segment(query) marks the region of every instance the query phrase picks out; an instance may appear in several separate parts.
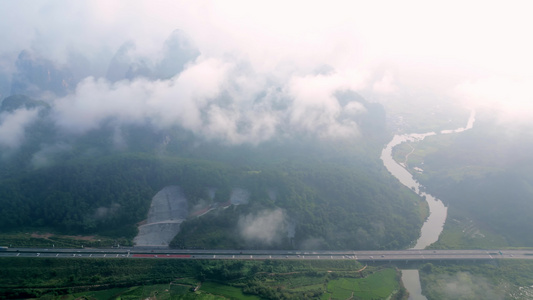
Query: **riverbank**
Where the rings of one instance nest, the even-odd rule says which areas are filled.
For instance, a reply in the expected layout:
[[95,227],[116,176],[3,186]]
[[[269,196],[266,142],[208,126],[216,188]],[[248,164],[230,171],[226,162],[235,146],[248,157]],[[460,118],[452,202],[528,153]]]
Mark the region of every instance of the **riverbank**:
[[[435,131],[421,134],[413,133],[414,134],[395,135],[382,151],[381,158],[387,170],[403,184],[421,196],[427,202],[429,209],[429,215],[422,227],[420,236],[415,245],[412,249],[424,249],[439,240],[439,237],[443,230],[447,216],[447,208],[441,201],[430,194],[421,191],[425,189],[413,176],[407,169],[409,156],[416,150],[410,145],[411,150],[405,155],[405,160],[402,164],[396,161],[393,156],[393,148],[405,142],[410,142],[421,141],[427,137],[436,135]],[[402,282],[410,294],[409,299],[417,300],[419,299],[423,300],[427,298],[421,294],[421,290],[418,270],[402,270]],[[446,134],[459,133],[472,128],[475,121],[475,111],[472,111],[465,127],[451,130],[441,130],[439,134]]]

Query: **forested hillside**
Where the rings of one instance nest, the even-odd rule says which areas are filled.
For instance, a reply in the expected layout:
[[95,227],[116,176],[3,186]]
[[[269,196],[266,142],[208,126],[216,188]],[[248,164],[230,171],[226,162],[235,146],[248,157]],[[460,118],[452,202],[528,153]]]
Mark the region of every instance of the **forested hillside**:
[[[177,239],[186,240],[182,247],[292,247],[349,248],[363,249],[370,248],[393,248],[406,246],[416,238],[422,221],[418,213],[419,199],[408,190],[402,190],[394,180],[386,176],[378,166],[375,172],[361,172],[356,169],[338,167],[326,164],[276,166],[280,168],[250,170],[221,163],[165,157],[156,157],[144,154],[119,154],[112,156],[77,160],[40,169],[0,182],[2,213],[0,224],[3,229],[15,229],[26,226],[34,227],[47,226],[68,233],[96,233],[116,236],[124,235],[131,238],[136,234],[135,224],[146,217],[151,198],[158,190],[168,185],[179,184],[191,204],[201,200],[208,201],[207,188],[216,188],[217,192],[213,201],[227,202],[231,188],[236,186],[247,189],[251,194],[250,204],[217,212],[185,222],[182,233]],[[235,234],[240,217],[281,208],[289,221],[294,224],[296,234],[292,242],[285,240],[271,244],[259,242],[250,244]],[[192,243],[185,237],[194,235],[199,241]],[[277,196],[273,199],[267,194],[273,190]]]
[[[410,242],[416,239],[423,220],[419,214],[420,199],[408,190],[403,190],[395,180],[387,177],[379,166],[376,172],[364,172],[354,169],[323,164],[318,164],[311,166],[293,165],[279,168],[282,172],[262,172],[249,178],[251,186],[258,192],[257,196],[263,195],[263,201],[254,201],[248,205],[218,211],[185,222],[180,233],[174,239],[173,246],[178,247],[207,248],[280,248],[335,249],[391,249],[408,246]],[[286,227],[294,226],[293,233],[277,237],[268,243],[252,239],[244,239],[237,233],[243,216],[261,217],[260,212],[271,212],[278,208],[284,209]],[[273,189],[276,193],[276,200],[269,199],[266,192]],[[271,226],[269,216],[263,216],[264,226]]]
[[[189,203],[190,212],[218,203],[223,205],[200,217],[192,216],[182,224],[181,233],[174,239],[173,246],[192,248],[284,248],[337,249],[389,249],[406,247],[418,237],[423,218],[421,213],[422,201],[411,191],[400,185],[382,166],[379,154],[388,137],[385,127],[385,112],[379,104],[369,103],[352,91],[336,95],[343,106],[354,101],[366,107],[368,114],[354,117],[361,131],[359,139],[326,138],[309,135],[283,135],[257,145],[244,144],[231,145],[215,140],[207,140],[179,127],[161,129],[148,125],[116,125],[112,119],[102,121],[99,127],[82,134],[70,134],[58,130],[52,119],[53,113],[47,103],[22,96],[7,97],[2,103],[3,114],[10,114],[36,111],[35,121],[25,129],[26,138],[15,152],[4,148],[4,167],[0,175],[0,228],[11,231],[23,228],[46,228],[69,234],[97,234],[131,239],[137,234],[137,224],[146,219],[152,197],[165,186],[174,185],[180,186]],[[229,200],[233,189],[242,189],[250,194],[248,204],[222,208]],[[259,232],[249,231],[256,227],[262,228]]]
[[191,201],[204,196],[205,190],[197,188],[199,182],[208,186],[223,187],[228,179],[225,174],[229,170],[214,163],[172,158],[157,158],[141,154],[125,154],[113,156],[82,159],[39,169],[14,178],[3,180],[0,184],[0,197],[3,209],[0,223],[2,228],[15,229],[24,226],[49,226],[68,233],[91,233],[98,232],[104,234],[134,236],[136,232],[135,224],[145,218],[152,196],[164,186],[178,182],[182,185],[185,193]]

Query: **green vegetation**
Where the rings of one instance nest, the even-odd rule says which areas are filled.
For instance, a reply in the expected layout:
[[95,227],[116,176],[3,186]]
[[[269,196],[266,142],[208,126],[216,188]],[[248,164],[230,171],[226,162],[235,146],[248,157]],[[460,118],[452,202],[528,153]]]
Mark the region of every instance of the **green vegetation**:
[[516,169],[512,171],[501,172],[496,175],[488,175],[482,178],[470,178],[455,182],[441,178],[440,182],[436,177],[427,182],[428,190],[456,209],[461,214],[455,217],[453,209],[449,217],[460,220],[465,214],[467,218],[473,220],[474,224],[491,235],[501,236],[505,237],[506,243],[512,246],[533,246],[533,233],[529,229],[533,224],[530,216],[533,212],[533,204],[530,200],[533,195],[528,177],[525,170]]
[[347,299],[353,296],[353,291],[355,288],[355,279],[351,278],[345,278],[333,280],[328,283],[328,291],[331,291],[327,298],[338,299]]
[[[62,299],[143,299],[151,297],[163,299],[349,299],[407,299],[406,292],[400,282],[399,271],[391,265],[368,265],[362,272],[363,266],[354,260],[322,261],[211,261],[168,259],[90,259],[0,258],[0,299],[23,298]],[[533,294],[533,261],[515,260],[499,260],[488,264],[476,262],[447,263],[428,263],[420,266],[420,275],[423,293],[429,300],[438,299],[530,299]]]
[[428,247],[431,249],[483,249],[508,248],[510,246],[507,240],[504,236],[495,233],[479,222],[475,222],[471,219],[464,217],[464,213],[457,211],[455,207],[448,207],[448,218],[444,226],[444,230],[439,237],[439,240]]
[[[433,248],[483,248],[506,247],[533,247],[533,232],[529,229],[533,224],[531,217],[533,213],[533,178],[529,167],[532,163],[530,154],[533,149],[531,131],[527,128],[514,128],[511,134],[488,115],[478,114],[476,123],[473,129],[457,134],[437,135],[428,137],[421,142],[413,143],[404,143],[395,149],[394,157],[402,163],[409,152],[407,165],[416,178],[426,187],[428,192],[440,199],[449,207],[448,219],[440,238]],[[415,167],[423,169],[421,173]]]
[[[165,259],[152,260],[146,259],[70,259],[0,258],[0,299],[38,297],[45,299],[76,299],[83,297],[90,299],[145,299],[149,297],[160,299],[309,299],[346,299],[352,294],[358,299],[385,299],[392,295],[397,299],[402,299],[398,273],[395,269],[389,266],[368,266],[361,272],[362,267],[358,262],[342,260],[336,261],[216,261]],[[351,294],[344,298],[345,293]]]
[[0,202],[3,208],[0,214],[0,227],[7,229],[17,229],[21,227],[34,227],[47,226],[67,234],[90,233],[98,233],[110,236],[123,236],[131,238],[137,234],[135,224],[146,217],[152,196],[164,186],[177,182],[182,183],[184,192],[192,202],[204,195],[206,191],[197,187],[199,180],[209,186],[217,187],[224,184],[227,170],[217,164],[174,158],[161,158],[140,154],[128,154],[92,159],[77,160],[46,168],[42,168],[16,178],[6,179],[0,182]]
[[[399,187],[398,183],[379,172],[367,172],[363,174],[351,168],[316,163],[311,167],[292,163],[278,168],[283,172],[264,171],[259,174],[248,175],[254,182],[244,186],[253,186],[257,192],[252,194],[258,195],[249,205],[213,212],[201,217],[189,220],[182,224],[181,230],[172,243],[176,247],[199,248],[264,248],[270,245],[256,244],[242,240],[235,232],[241,216],[250,215],[261,210],[279,208],[285,209],[289,218],[295,221],[295,235],[292,242],[285,237],[269,247],[288,248],[294,247],[298,248],[343,249],[391,249],[404,247],[417,237],[423,218],[420,214],[419,206],[424,205],[422,201],[410,191]],[[267,191],[275,186],[276,199],[268,198]],[[316,241],[313,245],[306,246],[310,240]],[[390,187],[397,187],[396,192]],[[375,167],[380,170],[380,166]]]
[[8,245],[20,247],[63,248],[99,247],[111,247],[119,245],[126,246],[131,246],[131,241],[125,238],[113,238],[102,236],[71,236],[54,233],[53,229],[47,230],[44,228],[26,228],[20,232],[16,232],[0,233],[0,245]]
[[[21,227],[47,227],[60,234],[102,235],[116,239],[122,237],[127,239],[119,244],[130,244],[137,231],[136,224],[146,218],[152,196],[164,186],[177,184],[182,187],[191,207],[200,202],[228,202],[231,188],[240,187],[250,191],[250,204],[216,212],[187,221],[173,243],[175,247],[204,248],[267,248],[316,247],[324,249],[389,249],[406,247],[416,238],[423,220],[419,207],[424,203],[409,190],[402,187],[384,171],[378,160],[362,161],[355,157],[337,162],[310,161],[310,156],[272,165],[252,167],[195,159],[132,153],[70,160],[0,181],[0,227],[9,232],[20,232]],[[239,220],[245,216],[277,208],[283,209],[290,220],[294,220],[296,234],[292,240],[285,239],[273,244],[252,243],[235,234]],[[209,199],[207,187],[218,189],[214,199]],[[27,241],[17,244],[14,240],[8,244],[28,245]],[[276,196],[272,198],[268,191],[274,191]],[[312,244],[308,241],[319,241]]]
[[[469,133],[468,131],[460,134],[439,134],[426,137],[422,142],[404,142],[393,149],[393,156],[395,160],[401,163],[405,163],[410,171],[420,180],[424,180],[436,176],[445,177],[457,182],[467,178],[480,178],[491,172],[496,172],[502,169],[495,164],[484,163],[482,164],[472,164],[472,160],[477,160],[481,157],[474,157],[477,153],[466,153],[462,148],[460,154],[453,154],[456,150],[451,149],[456,147],[455,143],[460,136]],[[435,161],[431,161],[434,155],[444,155],[450,156],[453,155],[453,159],[447,158],[443,161],[438,163],[439,169],[435,169]],[[423,169],[422,173],[415,171],[415,167]],[[407,155],[408,161],[404,161]],[[428,158],[430,164],[428,165]]]
[[221,295],[232,299],[253,300],[257,300],[262,299],[257,296],[243,294],[242,289],[214,282],[206,282],[201,285],[200,291],[204,291],[211,294],[217,295]]
[[[64,235],[99,236],[100,242],[88,242],[92,246],[109,246],[110,242],[130,245],[140,222],[146,219],[152,197],[165,186],[179,185],[188,200],[189,207],[228,203],[232,189],[240,188],[250,193],[249,204],[229,209],[216,209],[201,217],[191,218],[183,223],[181,232],[172,243],[173,247],[202,248],[267,248],[388,249],[405,248],[416,239],[425,217],[422,201],[411,191],[399,184],[384,168],[379,157],[383,145],[388,139],[385,111],[380,104],[368,102],[354,92],[344,91],[335,95],[343,106],[354,101],[365,107],[367,113],[352,117],[362,136],[358,139],[339,139],[297,134],[274,138],[259,145],[227,145],[220,141],[208,141],[180,127],[161,129],[148,125],[118,125],[111,120],[103,120],[98,128],[78,135],[58,131],[46,103],[19,96],[4,99],[0,111],[9,112],[23,107],[40,109],[38,118],[25,129],[25,139],[17,150],[0,149],[3,158],[0,173],[0,227],[2,234],[0,241],[17,246],[34,246],[51,244]],[[283,210],[282,226],[273,241],[244,239],[239,232],[239,222],[272,210]],[[54,237],[28,239],[19,235],[33,232],[42,227],[41,233],[53,233]],[[56,241],[62,245],[81,246],[76,239]],[[213,199],[207,189],[216,190]],[[288,234],[289,226],[295,235]]]
[[[404,288],[400,284],[400,276],[397,270],[390,268],[384,269],[369,275],[367,277],[358,279],[354,278],[344,278],[332,280],[329,281],[327,287],[327,299],[347,299],[351,298],[358,299],[385,299],[391,295],[395,295],[395,298],[401,299],[399,291]],[[403,289],[401,293],[405,294]]]
[[420,272],[420,277],[423,293],[429,300],[442,299],[530,299],[533,294],[533,275],[533,262],[528,260],[501,260],[494,264],[467,263],[455,264],[451,263],[431,264],[426,264],[421,267]]
[[355,282],[356,286],[354,294],[355,298],[366,299],[385,298],[393,293],[394,291],[399,289],[399,283],[400,279],[397,271],[393,269],[385,269],[385,270],[372,274],[365,278],[359,281]]
[[165,284],[163,285],[150,285],[136,286],[125,288],[115,288],[106,290],[98,291],[79,292],[70,295],[62,296],[45,295],[40,299],[51,299],[58,298],[67,300],[71,300],[83,298],[88,299],[115,299],[126,300],[147,299],[154,298],[162,300],[172,299],[171,294],[180,294],[180,290],[174,289],[169,290],[169,284]]

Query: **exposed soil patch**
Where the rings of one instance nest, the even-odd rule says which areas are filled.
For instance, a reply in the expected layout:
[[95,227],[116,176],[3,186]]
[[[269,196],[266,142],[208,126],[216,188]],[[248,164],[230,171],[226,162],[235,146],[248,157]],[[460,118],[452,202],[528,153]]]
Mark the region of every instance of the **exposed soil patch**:
[[52,236],[54,236],[53,234],[49,233],[40,234],[38,233],[33,233],[32,232],[31,237],[34,238],[48,239]]
[[61,235],[57,235],[50,233],[32,233],[31,236],[32,238],[49,239],[52,237],[62,238],[69,239],[77,240],[92,241],[97,241],[96,237],[94,236],[81,236]]
[[61,237],[73,239],[78,240],[93,241],[97,241],[98,239],[94,236],[59,236]]

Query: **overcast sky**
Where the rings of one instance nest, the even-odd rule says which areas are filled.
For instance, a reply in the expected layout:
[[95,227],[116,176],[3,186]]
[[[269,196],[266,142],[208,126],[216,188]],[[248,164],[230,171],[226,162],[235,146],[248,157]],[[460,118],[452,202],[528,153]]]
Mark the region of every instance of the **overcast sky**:
[[[533,25],[528,1],[341,1],[47,1],[0,1],[0,66],[7,75],[14,67],[14,62],[20,51],[25,49],[51,60],[59,66],[67,64],[73,53],[81,54],[95,64],[107,65],[112,57],[125,42],[132,41],[136,48],[128,53],[134,59],[145,58],[155,63],[160,59],[163,45],[174,30],[179,29],[188,35],[201,54],[182,74],[166,81],[144,79],[112,84],[101,78],[105,73],[94,71],[93,76],[82,81],[74,94],[54,101],[60,125],[82,132],[89,130],[101,119],[111,115],[129,121],[140,118],[155,118],[160,127],[179,119],[179,125],[209,135],[222,135],[234,142],[252,139],[259,141],[273,134],[281,119],[296,128],[306,131],[311,124],[301,116],[311,116],[311,123],[323,123],[323,133],[345,135],[351,130],[358,131],[352,124],[340,123],[334,119],[347,108],[340,107],[330,98],[335,90],[352,89],[374,94],[377,100],[386,101],[387,96],[410,90],[426,90],[474,107],[478,105],[496,105],[514,120],[529,120],[533,114],[533,41],[530,36]],[[268,101],[259,105],[249,103],[249,97],[267,89],[273,81],[283,92],[273,92]],[[222,90],[230,95],[235,103],[233,108],[214,106],[207,99],[220,95]],[[284,97],[290,98],[290,112],[267,114]],[[244,120],[254,124],[244,133],[235,127]],[[208,108],[209,121],[200,124],[199,114]],[[119,97],[130,97],[132,101],[118,100],[112,105],[108,103]],[[128,112],[120,111],[126,105],[132,106]],[[95,93],[101,96],[94,101]]]

